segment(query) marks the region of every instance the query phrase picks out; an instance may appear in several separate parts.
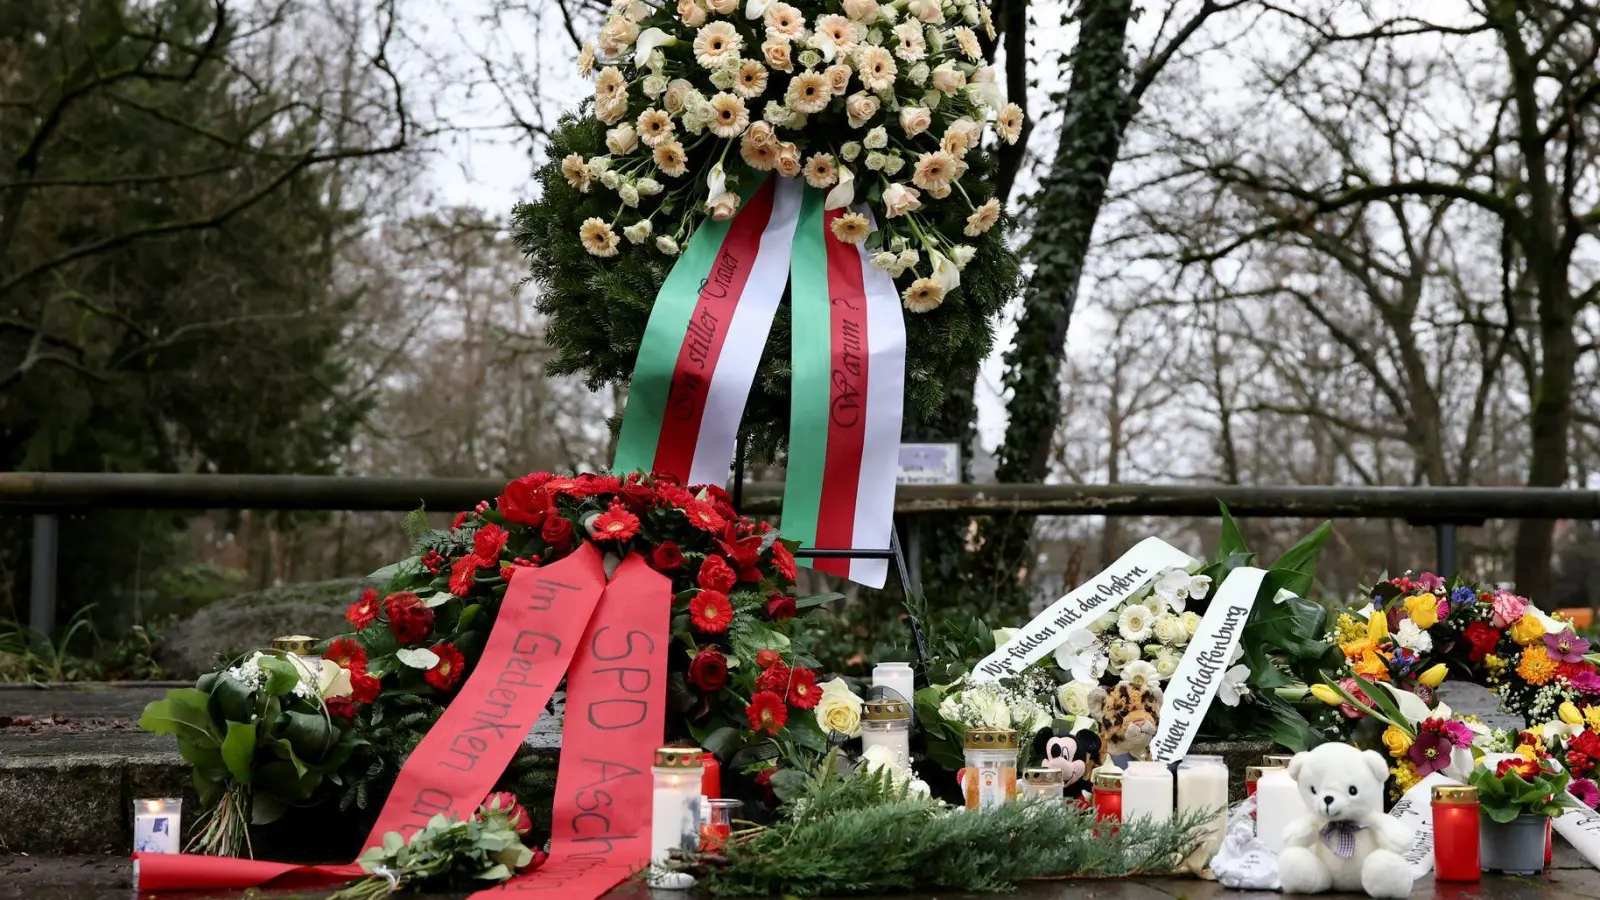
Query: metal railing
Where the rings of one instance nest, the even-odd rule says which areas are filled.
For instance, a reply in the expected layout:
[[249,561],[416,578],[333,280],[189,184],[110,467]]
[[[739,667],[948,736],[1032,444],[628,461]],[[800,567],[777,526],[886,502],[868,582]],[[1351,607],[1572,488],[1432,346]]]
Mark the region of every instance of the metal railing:
[[[965,484],[900,487],[896,499],[896,516],[915,518],[931,514],[1047,516],[1138,516],[1211,517],[1219,515],[1219,500],[1237,517],[1348,518],[1393,518],[1435,528],[1438,571],[1455,570],[1457,526],[1480,524],[1489,519],[1561,519],[1600,520],[1600,491],[1539,488],[1168,485]],[[505,485],[502,479],[430,478],[371,478],[289,475],[192,475],[72,473],[0,473],[0,515],[34,515],[30,624],[46,634],[53,630],[59,516],[103,508],[205,510],[212,509],[406,511],[422,506],[439,511],[467,510],[480,500],[496,496]],[[748,481],[741,487],[741,510],[756,515],[776,514],[782,506],[783,485]]]

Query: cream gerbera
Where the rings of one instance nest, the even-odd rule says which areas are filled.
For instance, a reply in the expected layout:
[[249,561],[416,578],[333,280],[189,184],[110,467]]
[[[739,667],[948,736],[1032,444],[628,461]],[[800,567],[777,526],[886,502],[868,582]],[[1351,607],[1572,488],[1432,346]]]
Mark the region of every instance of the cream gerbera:
[[672,139],[675,127],[669,114],[662,110],[651,108],[640,115],[637,128],[639,137],[647,146],[656,147]]
[[733,93],[719,92],[709,101],[712,113],[708,126],[712,133],[721,138],[729,139],[739,137],[746,129],[750,122],[748,111],[743,99]]
[[705,25],[698,30],[693,45],[697,62],[706,69],[717,69],[727,64],[737,57],[743,46],[743,40],[731,22],[718,20]]
[[606,221],[597,217],[592,217],[585,220],[580,229],[580,240],[586,251],[597,257],[615,257],[620,240],[617,235]]
[[583,158],[577,154],[570,154],[562,160],[562,171],[569,184],[581,192],[587,193],[591,186],[591,173]]
[[745,98],[756,98],[766,91],[768,80],[768,73],[766,68],[761,62],[754,60],[746,60],[739,65],[734,84],[734,90],[741,96]]
[[909,311],[915,313],[926,313],[938,308],[944,297],[944,289],[934,278],[920,278],[913,282],[903,293],[903,305]]
[[585,42],[577,59],[577,68],[580,78],[587,78],[594,72],[595,54],[595,45],[591,42]]
[[865,46],[856,52],[856,67],[861,80],[868,90],[876,92],[884,91],[893,87],[897,69],[892,55],[887,49],[877,46]]
[[869,236],[871,229],[867,219],[862,214],[851,212],[836,218],[831,225],[831,231],[835,238],[846,244],[859,244]]
[[921,154],[913,168],[912,181],[918,187],[931,192],[941,192],[949,189],[954,174],[955,160],[947,153],[942,150]]
[[852,51],[860,39],[857,31],[858,25],[845,16],[835,14],[818,17],[815,24],[813,41],[817,44],[831,44],[839,54],[845,54]]
[[653,160],[665,175],[672,177],[680,177],[686,173],[687,158],[682,144],[676,140],[672,140],[654,148],[653,153]]
[[1015,103],[1007,103],[997,116],[995,125],[997,134],[1008,144],[1015,144],[1021,136],[1024,117],[1022,109]]
[[981,58],[982,52],[976,34],[970,27],[960,26],[953,30],[956,41],[963,54],[967,56],[969,60],[976,61]]
[[776,167],[778,160],[778,147],[775,141],[763,143],[755,138],[755,130],[753,126],[743,134],[740,144],[740,157],[746,164],[759,171],[768,171]]
[[971,237],[979,236],[992,228],[998,220],[1000,209],[998,198],[991,198],[972,212],[967,219],[964,234]]
[[785,95],[785,101],[788,107],[801,113],[810,114],[822,111],[827,105],[832,95],[828,79],[820,73],[807,71],[798,75],[791,80]]
[[602,101],[626,95],[626,79],[618,68],[614,66],[607,66],[601,70],[595,82],[595,100]]
[[894,52],[899,59],[909,62],[913,62],[923,59],[927,54],[927,50],[923,28],[915,22],[905,22],[895,26],[894,34],[898,41],[898,45]]
[[765,12],[763,22],[766,34],[770,37],[779,37],[790,41],[798,39],[804,35],[804,18],[798,9],[788,3],[778,2],[769,6]]
[[817,153],[810,157],[805,164],[804,173],[807,182],[814,188],[825,189],[836,183],[837,179],[837,169],[833,156],[827,153]]

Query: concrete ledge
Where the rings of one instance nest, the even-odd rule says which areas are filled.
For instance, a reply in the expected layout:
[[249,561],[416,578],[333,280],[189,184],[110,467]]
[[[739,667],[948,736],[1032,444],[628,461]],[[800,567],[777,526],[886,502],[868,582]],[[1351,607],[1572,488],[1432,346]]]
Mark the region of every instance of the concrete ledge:
[[0,847],[13,852],[43,853],[128,851],[131,846],[132,802],[138,798],[174,796],[185,797],[185,811],[198,808],[186,767],[178,753],[174,738],[116,731],[73,734],[0,735]]

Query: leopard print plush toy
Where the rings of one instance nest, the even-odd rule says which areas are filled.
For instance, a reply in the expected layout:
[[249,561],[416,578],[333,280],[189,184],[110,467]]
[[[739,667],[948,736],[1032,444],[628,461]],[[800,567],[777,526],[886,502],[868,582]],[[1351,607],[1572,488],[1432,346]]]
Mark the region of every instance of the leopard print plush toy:
[[1161,689],[1153,684],[1141,686],[1128,683],[1120,683],[1108,689],[1096,686],[1088,696],[1089,713],[1096,721],[1102,746],[1100,759],[1103,763],[1115,755],[1130,754],[1136,759],[1149,759],[1149,744],[1157,733],[1157,721],[1163,698]]

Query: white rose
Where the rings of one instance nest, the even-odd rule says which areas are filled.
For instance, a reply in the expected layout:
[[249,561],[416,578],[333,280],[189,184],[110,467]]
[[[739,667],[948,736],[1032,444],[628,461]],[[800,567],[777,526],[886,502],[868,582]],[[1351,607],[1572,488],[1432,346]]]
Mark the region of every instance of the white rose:
[[656,247],[658,251],[666,255],[673,256],[677,255],[680,249],[678,244],[672,236],[663,235],[656,238]]
[[638,145],[636,129],[630,124],[624,123],[608,130],[606,137],[606,143],[609,150],[615,154],[622,155],[632,152]]
[[947,62],[941,64],[932,71],[931,75],[933,86],[936,90],[945,94],[953,94],[965,87],[966,83],[966,76],[962,71],[956,68],[954,62]]
[[843,159],[847,161],[853,161],[858,158],[864,146],[859,142],[855,141],[850,141],[842,145],[840,149],[840,154]]
[[[836,732],[852,738],[860,736],[862,699],[851,691],[842,679],[837,677],[821,685],[821,695],[815,710],[818,723],[824,732]],[[941,714],[945,710],[941,704]]]
[[1142,651],[1139,645],[1130,641],[1114,641],[1110,649],[1110,658],[1112,665],[1119,670],[1128,664],[1140,659]]
[[928,79],[931,73],[931,69],[926,63],[918,62],[910,68],[907,74],[907,79],[913,84],[919,86],[923,85]]
[[1064,713],[1071,717],[1088,716],[1088,696],[1097,685],[1091,682],[1075,680],[1059,687],[1056,694],[1057,701]]
[[665,92],[668,88],[669,82],[665,76],[652,74],[644,79],[643,84],[643,90],[646,95],[652,98],[656,98]]
[[880,150],[885,148],[888,143],[888,137],[886,129],[882,126],[878,126],[868,131],[863,141],[863,145],[870,150]]
[[1176,615],[1166,614],[1158,617],[1155,622],[1154,629],[1154,634],[1157,640],[1166,645],[1175,645],[1186,635],[1182,622]]
[[893,273],[896,261],[896,254],[886,251],[880,251],[872,257],[871,262],[874,267],[880,270]]
[[972,260],[975,256],[977,250],[973,247],[968,245],[958,245],[952,249],[951,256],[958,267],[964,269]]
[[1088,624],[1088,630],[1097,634],[1103,633],[1117,623],[1117,612],[1113,610],[1105,613]]
[[907,106],[900,110],[900,124],[907,137],[914,137],[926,131],[931,125],[931,111],[924,107]]
[[600,181],[606,187],[613,190],[617,189],[621,181],[620,177],[617,172],[610,170],[600,173]]
[[652,178],[646,177],[639,179],[636,183],[637,189],[642,196],[653,196],[662,192],[663,188],[661,183]]
[[[893,183],[883,192],[882,197],[887,217],[892,218],[914,211],[921,206],[918,192],[914,189],[899,183]],[[869,168],[871,168],[871,156],[869,155]]]
[[653,230],[653,225],[650,219],[644,219],[632,225],[625,227],[623,231],[624,235],[631,243],[638,244],[644,243],[650,236]]
[[737,210],[740,200],[739,195],[732,191],[725,190],[709,200],[705,206],[712,219],[719,221],[724,221],[732,218]]
[[878,6],[875,0],[843,0],[843,10],[846,16],[855,21],[865,24],[872,24],[878,17]]
[[1165,680],[1171,678],[1177,669],[1181,659],[1180,655],[1164,649],[1156,657],[1154,664],[1161,679]]
[[618,189],[619,198],[624,205],[628,207],[635,207],[639,204],[640,195],[636,186],[632,184],[622,184]]
[[1183,612],[1180,617],[1186,634],[1191,640],[1196,633],[1200,624],[1201,618],[1196,612]]

